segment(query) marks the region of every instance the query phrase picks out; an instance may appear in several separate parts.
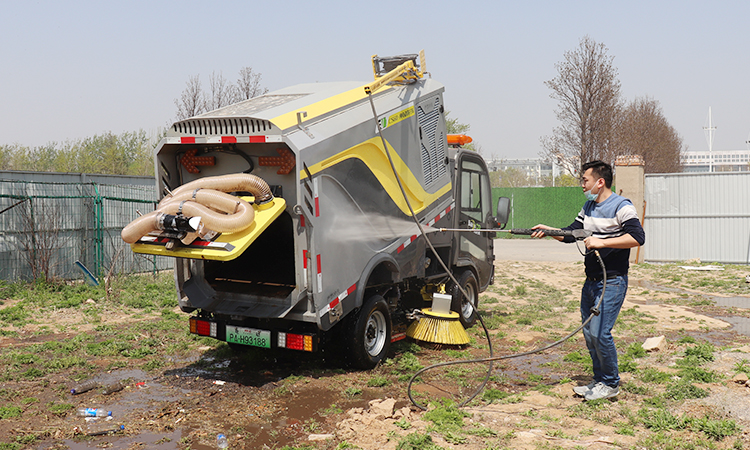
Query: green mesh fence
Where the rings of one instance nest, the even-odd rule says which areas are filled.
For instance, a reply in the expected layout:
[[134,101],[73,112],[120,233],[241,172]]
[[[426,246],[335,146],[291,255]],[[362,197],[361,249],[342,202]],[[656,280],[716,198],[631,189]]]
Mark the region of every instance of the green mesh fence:
[[0,280],[75,279],[84,277],[82,271],[74,262],[79,261],[98,277],[122,273],[149,272],[173,268],[172,258],[134,254],[120,238],[121,229],[138,215],[137,210],[144,213],[152,211],[156,202],[154,187],[113,185],[93,183],[61,183],[0,180]]
[[511,212],[510,221],[507,228],[529,228],[540,223],[555,227],[564,227],[570,225],[580,211],[585,202],[585,198],[580,187],[524,187],[520,188],[493,188],[493,206],[499,197],[507,197],[511,199]]

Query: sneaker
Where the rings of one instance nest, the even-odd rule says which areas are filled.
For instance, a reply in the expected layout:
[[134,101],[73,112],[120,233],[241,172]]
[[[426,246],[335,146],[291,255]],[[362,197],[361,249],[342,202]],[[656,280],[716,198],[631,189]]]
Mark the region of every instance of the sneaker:
[[619,387],[611,387],[604,384],[600,382],[595,385],[590,391],[586,392],[585,397],[584,395],[586,401],[591,401],[601,399],[610,398],[615,396],[619,394]]
[[596,381],[593,381],[587,385],[583,386],[577,386],[573,387],[573,389],[574,393],[580,396],[584,396],[587,392],[592,390],[593,388],[597,383]]

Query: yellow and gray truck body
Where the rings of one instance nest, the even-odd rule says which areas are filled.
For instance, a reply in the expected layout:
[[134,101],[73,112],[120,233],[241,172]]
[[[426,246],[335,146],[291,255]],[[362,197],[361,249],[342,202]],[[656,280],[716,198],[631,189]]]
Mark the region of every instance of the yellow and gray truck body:
[[[174,123],[156,149],[156,180],[158,192],[165,197],[182,185],[206,177],[248,172],[265,181],[274,195],[270,204],[253,203],[253,197],[242,193],[255,210],[255,220],[249,229],[196,240],[186,246],[173,237],[150,233],[131,246],[135,252],[176,257],[175,275],[179,304],[183,311],[196,313],[190,320],[192,332],[227,341],[233,346],[282,347],[313,351],[334,336],[349,348],[354,365],[371,368],[386,356],[390,342],[404,338],[405,314],[411,307],[420,307],[434,287],[450,280],[436,258],[442,258],[473,299],[454,302],[464,324],[470,326],[475,318],[471,305],[493,279],[493,244],[488,233],[438,231],[434,228],[492,228],[491,194],[486,164],[476,152],[448,147],[442,84],[423,76],[412,64],[412,78],[395,75],[395,83],[376,85],[360,82],[310,83],[286,88]],[[438,254],[433,254],[416,228],[378,132],[381,128],[397,174],[412,207]]]

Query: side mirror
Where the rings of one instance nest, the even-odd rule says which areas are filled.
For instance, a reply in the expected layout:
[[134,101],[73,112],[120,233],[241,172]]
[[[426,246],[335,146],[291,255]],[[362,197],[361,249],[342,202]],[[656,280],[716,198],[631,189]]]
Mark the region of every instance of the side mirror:
[[504,229],[507,224],[509,220],[510,212],[510,199],[506,197],[500,197],[497,202],[496,215],[495,220],[499,229]]

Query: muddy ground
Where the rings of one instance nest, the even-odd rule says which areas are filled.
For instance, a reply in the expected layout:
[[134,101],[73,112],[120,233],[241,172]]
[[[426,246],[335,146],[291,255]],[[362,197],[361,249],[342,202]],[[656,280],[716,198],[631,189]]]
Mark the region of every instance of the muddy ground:
[[[0,387],[0,449],[32,448],[37,449],[217,449],[216,435],[226,433],[231,448],[402,449],[456,448],[466,449],[750,448],[750,389],[744,382],[750,369],[750,285],[745,278],[750,272],[746,266],[707,266],[695,261],[680,265],[639,265],[632,268],[629,293],[615,331],[623,379],[621,394],[616,399],[585,403],[571,389],[590,380],[591,368],[580,333],[561,345],[538,354],[496,362],[486,387],[462,409],[437,401],[445,397],[460,403],[480,387],[487,364],[450,366],[425,373],[414,386],[413,395],[419,404],[433,403],[429,414],[411,404],[406,386],[414,371],[437,362],[487,357],[489,348],[481,325],[470,330],[471,344],[464,348],[401,342],[393,346],[387,363],[371,371],[354,371],[332,351],[316,354],[248,349],[237,354],[222,343],[186,334],[187,316],[177,309],[125,308],[104,299],[89,299],[73,307],[39,307],[40,318],[12,322],[7,319],[24,300],[6,295],[1,307],[0,363],[4,364]],[[480,306],[497,356],[539,348],[573,331],[580,321],[577,305],[583,270],[581,262],[496,261],[496,284],[481,296]],[[104,436],[85,436],[89,423],[75,413],[82,406],[112,411],[112,420],[98,418],[95,425],[124,424],[124,431]],[[127,387],[107,396],[98,389],[72,396],[69,391],[77,381],[89,377],[103,386],[120,381]],[[637,345],[658,335],[666,337],[662,348],[645,354]],[[697,348],[710,356],[691,363],[700,376],[687,377],[688,358]]]

